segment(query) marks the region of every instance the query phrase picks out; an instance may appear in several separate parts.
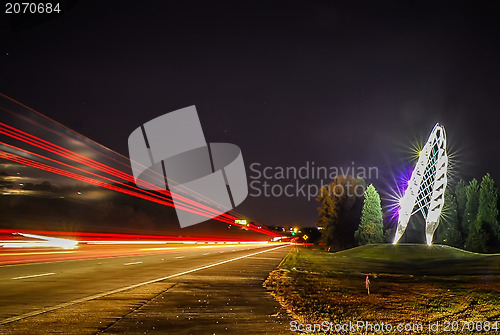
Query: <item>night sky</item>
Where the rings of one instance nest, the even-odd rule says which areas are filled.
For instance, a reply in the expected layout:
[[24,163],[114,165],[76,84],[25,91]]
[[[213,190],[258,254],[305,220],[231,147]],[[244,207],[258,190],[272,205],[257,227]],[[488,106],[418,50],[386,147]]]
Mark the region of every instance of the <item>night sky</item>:
[[[127,138],[141,124],[165,113],[196,104],[207,142],[232,142],[241,148],[249,176],[249,165],[257,162],[264,166],[300,167],[309,162],[328,167],[378,167],[380,176],[367,181],[382,189],[387,188],[394,174],[409,162],[411,145],[417,140],[424,142],[436,121],[446,126],[449,149],[456,161],[452,180],[480,178],[488,171],[498,183],[500,176],[498,161],[500,105],[500,2],[496,1],[254,1],[246,2],[118,1],[80,1],[62,16],[32,27],[14,22],[4,15],[0,27],[0,91],[113,150],[128,156]],[[249,197],[235,210],[266,224],[314,224],[317,204],[302,197]]]

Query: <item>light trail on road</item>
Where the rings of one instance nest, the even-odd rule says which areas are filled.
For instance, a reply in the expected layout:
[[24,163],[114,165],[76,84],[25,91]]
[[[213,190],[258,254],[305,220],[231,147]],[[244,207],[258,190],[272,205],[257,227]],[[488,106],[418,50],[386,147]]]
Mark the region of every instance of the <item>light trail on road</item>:
[[[93,160],[51,143],[15,128],[0,122],[0,133],[23,142],[58,155],[76,162],[86,165],[86,166],[135,184],[135,180],[132,176]],[[168,198],[131,185],[128,185],[118,181],[77,167],[42,155],[13,146],[3,142],[0,143],[15,150],[47,160],[84,173],[90,174],[135,190],[169,201],[173,204],[171,198],[171,193],[167,190],[159,192],[168,196]],[[180,195],[179,199],[184,202],[195,204],[199,208],[206,210],[210,212],[215,212],[215,210],[209,207],[191,200]],[[152,187],[153,185],[142,180],[138,180],[141,185],[147,187]],[[222,217],[226,217],[233,222],[235,218],[223,213]],[[210,218],[211,215],[204,215]],[[183,209],[186,207],[180,207]],[[198,210],[201,214],[202,212]]]
[[[70,250],[54,247],[45,247],[35,246],[32,240],[22,240],[13,235],[10,240],[0,241],[0,265],[29,263],[100,258],[118,257],[135,255],[166,254],[198,250],[217,249],[241,249],[259,246],[283,245],[285,243],[263,241],[230,239],[221,240],[216,238],[196,237],[163,236],[159,235],[119,234],[78,233],[47,231],[28,231],[26,235],[34,234],[63,237],[76,243],[74,248]],[[8,229],[0,229],[0,234],[11,234],[14,230]],[[15,244],[15,247],[8,247],[9,244]],[[21,247],[24,241],[27,247]]]
[[[0,121],[0,134],[42,150],[72,162],[72,164],[12,145],[5,142],[0,142],[0,146],[10,151],[0,150],[0,158],[77,180],[87,183],[163,205],[173,207],[173,202],[169,191],[149,191],[135,186],[135,180],[132,175],[81,154],[68,149]],[[271,231],[254,222],[244,225],[236,224],[235,220],[247,218],[233,210],[212,218],[216,210],[206,205],[184,197],[180,197],[183,203],[179,208],[183,210],[249,230],[275,237],[280,237],[278,233]],[[61,138],[66,138],[65,142],[76,141],[66,133],[74,133],[79,137],[85,137],[11,98],[0,93],[0,96],[45,120],[53,123],[67,131],[60,132],[56,131],[10,109],[0,106],[0,110],[35,126],[43,129]],[[130,170],[130,165],[127,158],[87,138],[87,140],[100,146],[104,152],[95,150],[88,146],[94,152],[123,166]],[[137,184],[147,188],[153,185],[140,179]],[[119,160],[105,153],[106,151],[118,156]],[[164,176],[151,176],[157,179]],[[60,167],[53,166],[45,163],[55,164]],[[81,168],[73,164],[82,164]]]

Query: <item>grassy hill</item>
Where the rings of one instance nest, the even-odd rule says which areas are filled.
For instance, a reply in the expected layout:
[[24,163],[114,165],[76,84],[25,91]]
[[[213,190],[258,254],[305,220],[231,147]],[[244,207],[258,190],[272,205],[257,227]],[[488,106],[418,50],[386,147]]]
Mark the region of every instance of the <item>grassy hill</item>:
[[447,246],[440,245],[402,244],[395,245],[389,244],[379,244],[362,246],[335,253],[330,253],[307,249],[300,249],[299,252],[290,254],[283,264],[284,268],[293,268],[326,273],[362,273],[395,274],[428,275],[500,275],[500,254],[490,255],[478,254]]
[[[268,288],[284,308],[290,312],[295,320],[305,323],[319,323],[325,320],[338,324],[362,320],[372,323],[408,324],[423,326],[419,329],[412,328],[414,333],[423,334],[449,334],[444,329],[443,322],[480,321],[497,321],[490,324],[496,327],[494,331],[490,328],[490,334],[499,334],[500,324],[497,320],[500,312],[500,255],[481,255],[446,246],[435,246],[403,244],[397,245],[384,244],[363,246],[335,253],[322,252],[311,247],[298,247],[290,252],[277,270],[271,272],[264,285]],[[439,331],[429,331],[427,325],[432,322],[440,322]],[[365,285],[366,274],[370,274],[370,294],[368,295]],[[364,334],[374,332],[355,331],[341,333]]]

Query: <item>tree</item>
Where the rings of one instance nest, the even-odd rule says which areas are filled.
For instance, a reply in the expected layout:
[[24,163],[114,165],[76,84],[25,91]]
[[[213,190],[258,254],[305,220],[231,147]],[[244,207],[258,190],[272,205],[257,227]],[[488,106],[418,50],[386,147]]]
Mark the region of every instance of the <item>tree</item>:
[[320,204],[318,208],[318,212],[319,216],[317,221],[317,225],[323,229],[321,240],[322,244],[328,247],[332,246],[334,243],[334,236],[336,233],[336,228],[339,223],[339,218],[338,207],[336,199],[328,195],[328,186],[323,186],[320,191],[320,193],[316,199]]
[[462,180],[460,180],[455,187],[455,194],[457,206],[457,215],[460,225],[463,221],[467,200],[466,189],[466,183]]
[[371,243],[382,243],[384,240],[382,212],[380,197],[374,186],[371,183],[366,190],[364,196],[364,200],[361,219],[361,223],[356,231],[354,236],[357,244],[359,245],[363,245]]
[[329,250],[341,250],[355,246],[354,233],[359,224],[359,219],[361,215],[361,206],[362,206],[360,189],[364,190],[365,185],[364,180],[355,178],[348,176],[339,176],[330,184],[321,188],[320,193],[316,199],[319,203],[318,212],[319,216],[317,221],[317,225],[323,228],[321,240],[322,244]]
[[436,243],[440,243],[456,247],[462,247],[463,243],[463,238],[462,233],[460,227],[460,222],[458,218],[457,201],[456,196],[452,193],[447,190],[444,196],[445,197],[442,215],[441,214],[439,225],[436,232],[434,240]]
[[463,219],[462,226],[466,237],[470,234],[470,229],[477,218],[479,203],[479,186],[477,180],[473,179],[465,189],[466,197],[466,204]]
[[471,251],[485,253],[483,252],[487,252],[487,243],[486,243],[488,235],[483,227],[482,222],[476,221],[472,223],[469,229],[469,234],[466,241],[466,249]]
[[479,203],[477,217],[477,222],[481,223],[481,228],[486,232],[486,245],[490,248],[494,248],[496,245],[500,235],[500,227],[498,223],[498,210],[497,206],[498,196],[498,191],[492,178],[487,173],[482,179],[479,194]]

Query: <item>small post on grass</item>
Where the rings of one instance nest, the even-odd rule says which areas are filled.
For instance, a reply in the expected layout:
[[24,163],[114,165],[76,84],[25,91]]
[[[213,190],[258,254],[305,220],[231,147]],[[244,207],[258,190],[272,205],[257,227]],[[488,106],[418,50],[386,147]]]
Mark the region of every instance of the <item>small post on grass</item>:
[[370,295],[370,284],[369,275],[366,275],[365,284],[367,291],[368,295]]

